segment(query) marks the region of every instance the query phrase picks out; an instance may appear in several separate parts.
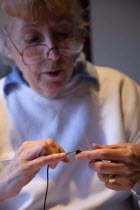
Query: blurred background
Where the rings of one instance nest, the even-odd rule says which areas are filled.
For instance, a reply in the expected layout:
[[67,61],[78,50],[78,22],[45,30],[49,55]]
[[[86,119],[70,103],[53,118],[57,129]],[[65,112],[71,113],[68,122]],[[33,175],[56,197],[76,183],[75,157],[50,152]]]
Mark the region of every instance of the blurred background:
[[[89,32],[90,30],[89,36],[86,41],[86,45],[84,50],[86,54],[88,60],[92,62],[97,65],[112,67],[121,71],[129,76],[138,83],[140,84],[140,0],[80,0],[85,11],[85,17],[90,24],[89,27]],[[0,77],[2,77],[9,72],[9,68],[3,64],[2,59],[0,55]]]
[[140,85],[140,0],[88,0],[90,1],[84,0],[80,0],[84,6],[89,8],[89,13],[87,17],[90,23],[90,35],[88,45],[88,51],[87,55],[88,59],[97,65],[107,66],[115,68],[128,75]]

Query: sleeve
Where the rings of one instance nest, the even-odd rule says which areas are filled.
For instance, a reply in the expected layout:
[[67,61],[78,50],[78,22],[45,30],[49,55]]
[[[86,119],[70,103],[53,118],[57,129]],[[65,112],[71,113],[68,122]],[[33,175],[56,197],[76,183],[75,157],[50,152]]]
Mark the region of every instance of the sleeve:
[[140,86],[130,79],[131,78],[126,77],[126,78],[122,83],[122,95],[123,117],[126,134],[126,137],[130,143],[133,143],[140,144]]
[[[123,110],[123,115],[125,128],[127,137],[130,143],[135,143],[140,145],[140,86],[127,77],[126,80],[123,81],[122,86],[122,92]],[[133,189],[132,192],[140,199],[140,186],[136,185]],[[139,207],[140,205],[140,201],[139,202]]]

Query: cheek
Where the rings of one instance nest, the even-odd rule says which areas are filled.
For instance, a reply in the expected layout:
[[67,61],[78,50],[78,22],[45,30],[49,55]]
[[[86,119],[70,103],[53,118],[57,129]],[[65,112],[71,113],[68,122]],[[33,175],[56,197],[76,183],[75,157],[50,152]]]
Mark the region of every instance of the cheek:
[[73,56],[71,57],[65,57],[63,58],[67,61],[64,61],[72,66],[74,63],[74,57]]
[[66,68],[70,71],[67,72],[71,73],[73,71],[74,67],[74,58],[72,57],[68,57],[70,58],[65,57],[64,59],[64,63],[65,67]]
[[20,56],[16,55],[14,57],[14,61],[22,73],[23,78],[30,84],[33,83],[37,83],[39,79],[39,68],[38,68],[35,66],[29,66],[24,64],[22,60],[22,57],[19,55]]
[[38,71],[38,68],[35,66],[31,66],[33,67],[25,65],[24,64],[20,67],[22,68],[20,68],[24,78],[29,84],[36,83],[38,82],[40,77],[38,76],[40,75]]
[[11,56],[11,59],[15,62],[13,63],[17,63],[16,64],[19,68],[23,65],[22,58],[22,57],[15,49],[11,48],[9,51],[9,52]]

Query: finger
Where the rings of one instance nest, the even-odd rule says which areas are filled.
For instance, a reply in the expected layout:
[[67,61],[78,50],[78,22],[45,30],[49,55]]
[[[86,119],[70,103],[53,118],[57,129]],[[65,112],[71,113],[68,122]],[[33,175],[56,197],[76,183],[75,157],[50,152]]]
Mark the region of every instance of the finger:
[[67,163],[71,162],[70,161],[70,159],[66,156],[67,157],[63,159],[62,162]]
[[133,187],[134,186],[129,186],[116,183],[113,184],[105,183],[105,186],[109,189],[117,191],[130,191]]
[[137,149],[140,145],[132,143],[124,143],[109,145],[101,145],[93,143],[93,145],[92,143],[93,148],[100,149],[133,149],[137,150]]
[[[124,175],[116,175],[115,173],[115,183],[118,184],[130,186],[134,186],[136,183],[138,179],[139,175],[128,176]],[[110,176],[109,174],[105,174],[97,173],[98,177],[99,177],[100,181],[105,182],[109,182],[109,176]]]
[[[70,160],[67,155],[66,156],[62,161],[62,162],[67,163],[71,162],[70,161]],[[59,152],[65,153],[66,154],[65,150],[61,147],[60,149],[59,147]]]
[[93,143],[92,146],[94,149],[124,149],[128,148],[128,143],[124,143],[111,145],[101,145]]
[[39,156],[43,156],[43,153],[45,157],[45,155],[49,155],[55,153],[59,153],[59,145],[52,139],[45,139],[41,140],[38,140],[36,145],[38,149],[40,146],[40,155],[39,153],[38,158]]
[[49,166],[51,169],[55,169],[57,167],[58,163],[53,163],[55,164],[49,164]]
[[[70,161],[70,160],[67,155],[66,156],[62,161],[62,162],[67,163],[71,162]],[[61,147],[59,149],[58,147],[58,152],[61,153],[66,153],[64,149]]]
[[43,139],[45,140],[38,140],[38,144],[36,144],[36,149],[38,149],[39,153],[38,152],[38,157],[48,155],[50,155],[54,153],[57,153],[56,149],[49,144],[47,140],[48,139]]
[[127,149],[97,149],[98,150],[84,151],[80,153],[76,156],[77,159],[82,161],[93,160],[99,159],[104,160],[116,161],[125,162],[129,163],[134,162],[135,158],[133,155],[133,152],[131,150]]
[[[43,140],[40,140],[44,142],[45,140],[46,146],[46,150],[48,153],[46,154],[60,153],[66,153],[64,149],[55,141],[52,139],[47,139]],[[71,162],[70,161],[70,160],[66,155],[65,158],[61,161],[65,163]]]
[[39,169],[46,165],[55,164],[62,160],[66,157],[66,153],[58,153],[56,154],[57,153],[46,156],[42,156],[36,159],[29,162],[28,165],[30,167],[33,169]]
[[99,173],[106,174],[122,174],[129,175],[133,173],[131,172],[133,172],[131,168],[130,168],[126,165],[122,163],[115,163],[109,162],[111,163],[105,162],[100,161],[98,162],[90,161],[89,163],[89,167],[93,170]]

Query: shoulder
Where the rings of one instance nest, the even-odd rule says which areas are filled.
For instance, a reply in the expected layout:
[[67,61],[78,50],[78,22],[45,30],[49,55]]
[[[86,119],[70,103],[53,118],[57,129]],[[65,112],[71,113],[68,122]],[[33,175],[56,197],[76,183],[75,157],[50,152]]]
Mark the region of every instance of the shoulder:
[[112,90],[112,91],[116,89],[120,90],[125,90],[126,94],[128,91],[129,93],[135,91],[140,93],[140,86],[134,81],[129,77],[118,70],[108,67],[101,66],[97,66],[93,65],[90,63],[88,63],[87,66],[87,70],[91,77],[94,77],[96,71],[96,77],[99,84],[100,90],[104,89],[103,90],[105,91],[113,89]]
[[92,64],[88,62],[87,68],[88,72],[90,72],[91,75],[94,69],[94,71],[96,71],[98,79],[100,83],[102,82],[107,82],[105,81],[113,82],[111,81],[115,82],[128,81],[134,84],[135,82],[129,77],[125,74],[121,72],[117,69],[111,68],[112,67],[97,66]]
[[101,104],[102,110],[104,106],[105,108],[105,112],[108,108],[111,115],[111,109],[112,111],[112,116],[116,112],[118,116],[121,115],[122,122],[124,123],[124,127],[126,132],[126,135],[130,142],[136,143],[135,142],[139,143],[140,141],[140,131],[139,127],[140,123],[140,86],[134,81],[126,75],[115,69],[106,67],[97,66],[93,66],[90,64],[88,65],[90,66],[89,70],[92,74],[93,69],[95,69],[97,74],[98,83],[99,83],[98,95],[100,102],[101,100]]

